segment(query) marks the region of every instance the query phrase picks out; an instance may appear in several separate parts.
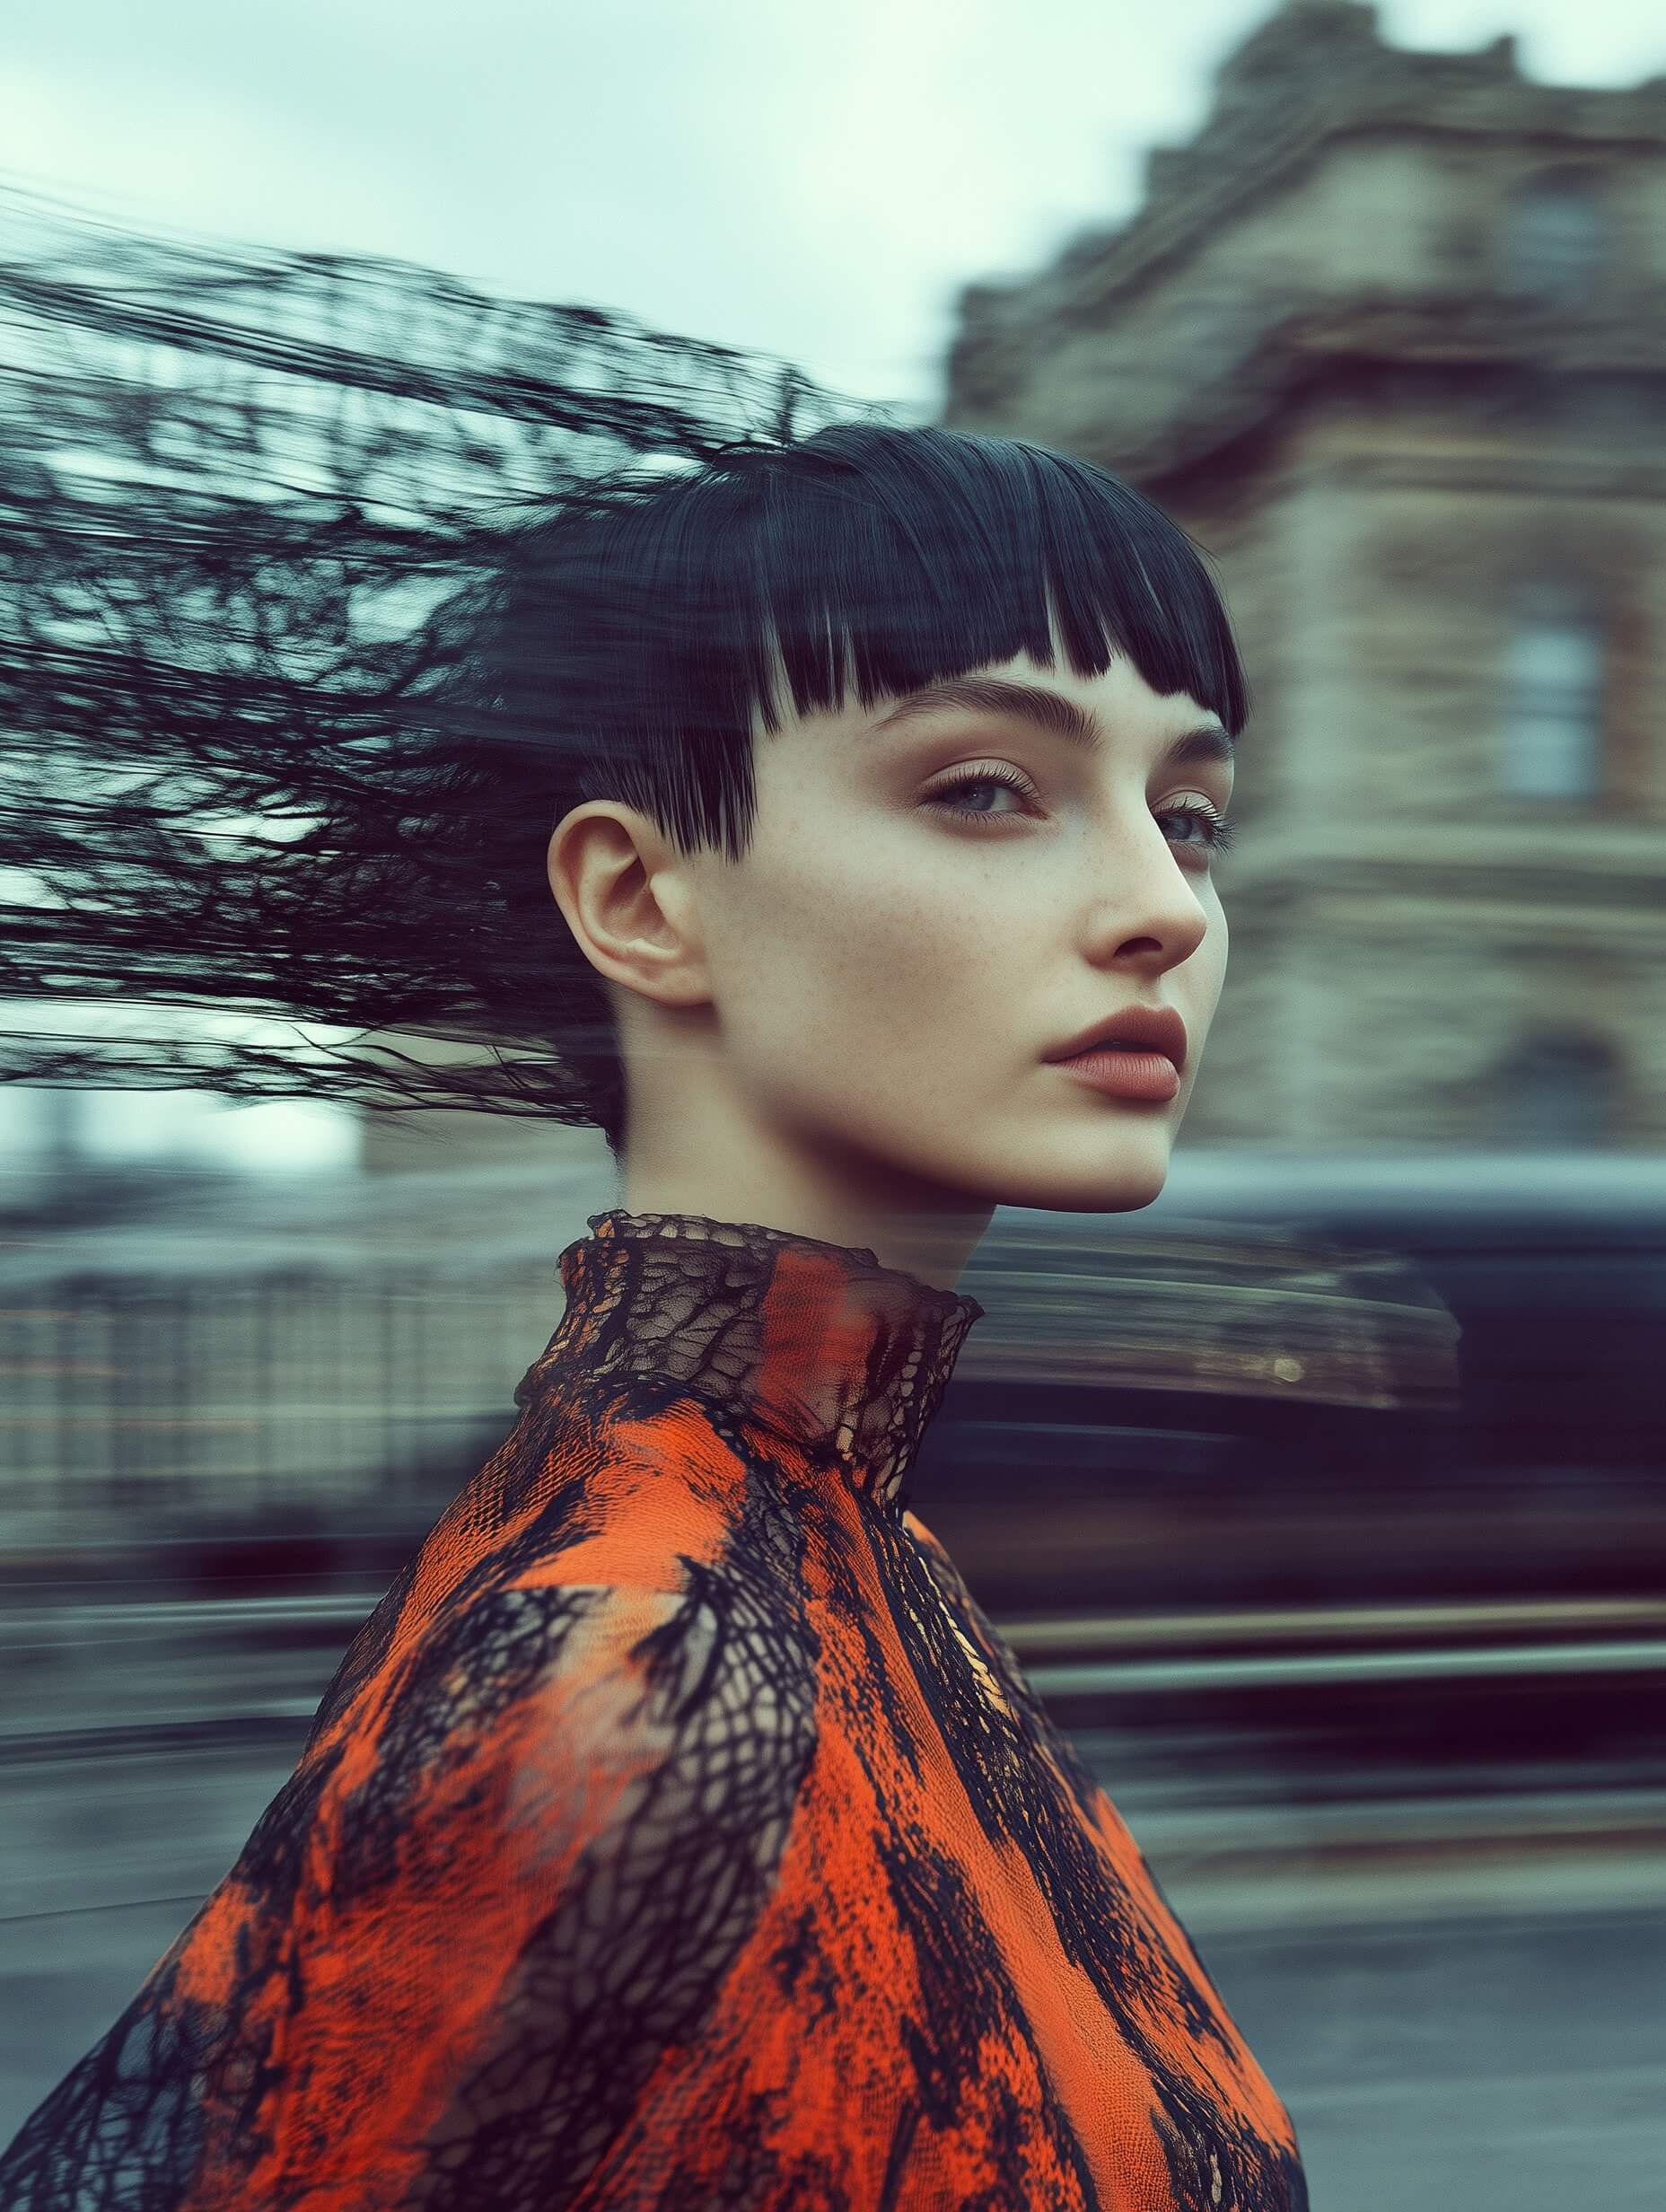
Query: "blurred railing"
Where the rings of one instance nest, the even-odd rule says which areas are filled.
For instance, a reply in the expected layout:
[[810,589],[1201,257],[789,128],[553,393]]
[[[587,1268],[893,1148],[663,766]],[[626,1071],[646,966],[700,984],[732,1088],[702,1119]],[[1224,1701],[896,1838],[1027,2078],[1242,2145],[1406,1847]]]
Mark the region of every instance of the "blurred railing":
[[472,1440],[500,1409],[505,1435],[515,1419],[513,1387],[548,1339],[561,1309],[560,1284],[548,1263],[489,1281],[421,1280],[409,1276],[257,1275],[191,1283],[94,1279],[52,1285],[36,1297],[12,1292],[0,1308],[0,1544],[39,1545],[110,1535],[134,1540],[246,1522],[293,1527],[364,1514],[394,1519],[434,1501],[436,1471],[454,1462],[458,1482]]

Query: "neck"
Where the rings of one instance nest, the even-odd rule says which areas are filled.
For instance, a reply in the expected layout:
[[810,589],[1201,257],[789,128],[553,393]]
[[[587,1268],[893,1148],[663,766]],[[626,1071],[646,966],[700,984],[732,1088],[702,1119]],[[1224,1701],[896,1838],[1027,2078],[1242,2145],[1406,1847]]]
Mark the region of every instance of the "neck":
[[994,1204],[827,1147],[814,1160],[771,1147],[748,1147],[749,1158],[732,1163],[709,1153],[702,1161],[661,1157],[633,1146],[624,1171],[621,1207],[638,1214],[696,1214],[723,1221],[762,1222],[789,1233],[837,1245],[871,1249],[883,1266],[909,1273],[939,1290],[951,1292],[993,1218]]
[[726,1222],[693,1213],[613,1210],[589,1217],[590,1235],[569,1245],[560,1261],[566,1302],[560,1326],[514,1394],[527,1409],[571,1376],[590,1391],[623,1387],[671,1406],[688,1397],[709,1401],[725,1432],[757,1431],[791,1447],[771,1460],[817,1488],[825,1475],[897,1516],[907,1504],[902,1480],[945,1389],[966,1332],[984,1310],[974,1298],[940,1290],[881,1263],[872,1249],[850,1248],[763,1224]]
[[805,1129],[739,1084],[723,1049],[714,1006],[665,1008],[633,991],[614,995],[626,1086],[620,1205],[633,1213],[693,1214],[724,1221],[761,1224],[836,1245],[872,1250],[882,1265],[908,1273],[934,1288],[951,1293],[993,1219],[995,1203],[917,1170],[878,1158],[837,1129]]

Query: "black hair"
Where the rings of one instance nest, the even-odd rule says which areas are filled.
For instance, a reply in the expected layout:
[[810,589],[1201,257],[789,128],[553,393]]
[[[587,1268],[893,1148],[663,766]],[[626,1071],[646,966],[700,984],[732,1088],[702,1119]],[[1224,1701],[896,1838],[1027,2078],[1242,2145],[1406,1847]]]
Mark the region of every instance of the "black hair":
[[[295,496],[292,421],[277,496],[234,438],[215,492],[135,468],[125,512],[104,482],[13,496],[5,694],[48,760],[82,772],[7,810],[0,854],[45,889],[12,909],[23,933],[0,961],[0,990],[245,1007],[358,1031],[356,1041],[285,1051],[257,1044],[9,1040],[7,1072],[33,1080],[145,1080],[395,1105],[468,1105],[601,1128],[618,1156],[627,1106],[611,1002],[548,891],[545,856],[554,824],[586,798],[638,805],[679,847],[744,856],[754,811],[753,747],[789,716],[898,694],[1023,653],[1092,676],[1122,652],[1159,694],[1188,693],[1236,734],[1247,713],[1244,680],[1222,601],[1198,549],[1150,501],[1095,466],[1025,442],[895,423],[825,399],[795,373],[635,331],[586,310],[551,310],[567,347],[558,386],[513,364],[482,393],[480,373],[303,345],[300,363],[315,384],[374,385],[408,401],[400,462],[333,431],[323,488]],[[423,466],[436,401],[469,425],[559,421],[564,443],[473,502],[458,494],[437,527]],[[319,283],[364,274],[297,261],[241,270],[244,301],[304,285],[315,329]],[[170,338],[224,369],[236,324],[235,320],[177,317]],[[112,384],[97,427],[132,459],[134,393]],[[434,1065],[391,1045],[393,1036],[451,1038],[490,1055]],[[429,300],[439,279],[375,265],[376,282]],[[43,574],[56,580],[45,616],[18,617]],[[174,257],[164,290],[176,299],[203,276]],[[89,612],[119,636],[115,658],[89,635]],[[83,381],[75,426],[84,448],[90,418]],[[109,319],[131,338],[130,292]],[[504,310],[464,296],[478,321]],[[228,812],[258,834],[227,836]]]

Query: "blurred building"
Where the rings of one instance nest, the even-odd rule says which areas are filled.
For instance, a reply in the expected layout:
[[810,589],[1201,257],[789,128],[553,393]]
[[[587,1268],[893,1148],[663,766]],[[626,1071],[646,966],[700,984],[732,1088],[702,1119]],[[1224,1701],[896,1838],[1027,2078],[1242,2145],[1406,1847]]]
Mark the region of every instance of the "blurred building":
[[1190,144],[1151,154],[1144,204],[1122,227],[1084,234],[1038,273],[962,294],[943,418],[955,427],[1024,435],[1085,455],[1152,492],[1218,557],[1257,696],[1235,806],[1246,833],[1227,867],[1232,970],[1188,1122],[1188,1138],[1296,1145],[1404,1141],[1649,1147],[1666,1138],[1666,77],[1619,91],[1544,85],[1523,77],[1510,39],[1466,54],[1404,52],[1382,43],[1372,8],[1341,0],[1289,0],[1225,59],[1208,119]]

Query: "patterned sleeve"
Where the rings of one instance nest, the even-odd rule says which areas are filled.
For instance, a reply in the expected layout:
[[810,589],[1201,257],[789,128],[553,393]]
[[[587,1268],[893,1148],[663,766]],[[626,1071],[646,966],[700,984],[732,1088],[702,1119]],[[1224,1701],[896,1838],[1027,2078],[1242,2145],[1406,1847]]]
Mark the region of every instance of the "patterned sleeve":
[[319,1734],[232,1868],[108,2033],[40,2104],[0,2161],[4,2212],[191,2212],[304,2203],[310,2211],[571,2204],[604,2156],[663,2051],[693,2036],[753,1926],[774,1878],[815,1734],[811,1682],[783,1672],[777,1640],[713,1578],[695,1576],[680,1594],[550,1585],[504,1588],[428,1632],[382,1697],[356,1700],[346,1725]]

